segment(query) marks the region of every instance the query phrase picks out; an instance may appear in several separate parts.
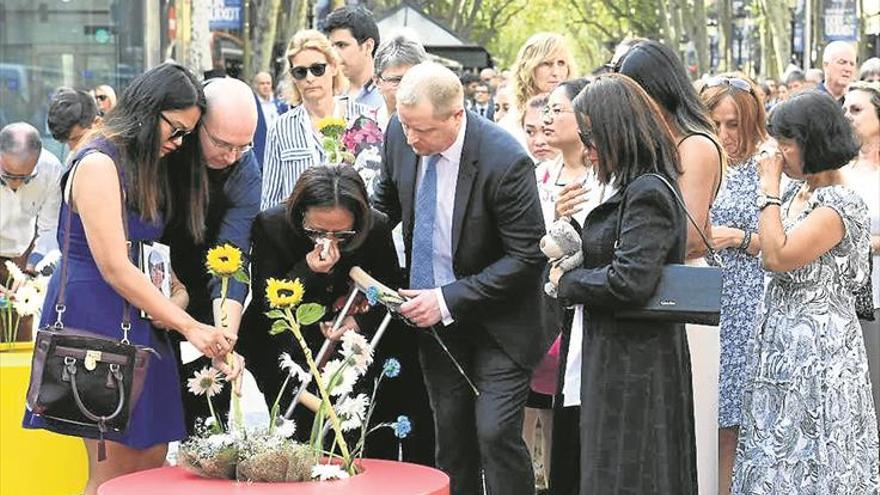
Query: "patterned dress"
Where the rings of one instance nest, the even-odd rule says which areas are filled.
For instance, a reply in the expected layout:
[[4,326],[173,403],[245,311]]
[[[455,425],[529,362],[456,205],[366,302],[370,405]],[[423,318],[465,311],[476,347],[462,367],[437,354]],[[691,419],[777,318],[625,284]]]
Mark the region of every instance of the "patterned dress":
[[853,304],[852,290],[868,277],[868,215],[864,203],[855,193],[841,186],[819,188],[813,194],[803,212],[793,219],[786,215],[799,184],[791,184],[783,200],[784,230],[789,231],[817,207],[831,207],[841,216],[845,229],[844,237],[839,244],[806,266],[787,272],[773,274],[765,294],[756,334],[750,341],[747,382],[743,399],[743,418],[737,452],[732,493],[753,495],[770,494],[805,494],[866,495],[880,493],[880,475],[878,471],[878,434],[864,345]]
[[[741,402],[747,356],[747,343],[754,329],[758,303],[762,294],[764,273],[759,258],[734,247],[719,252],[723,264],[720,326],[719,422],[719,427],[724,428],[738,426],[741,422]],[[758,221],[758,210],[755,203],[758,187],[757,161],[753,157],[740,164],[731,166],[727,170],[725,179],[710,212],[712,224],[756,232]],[[708,263],[713,264],[713,259],[707,258]]]

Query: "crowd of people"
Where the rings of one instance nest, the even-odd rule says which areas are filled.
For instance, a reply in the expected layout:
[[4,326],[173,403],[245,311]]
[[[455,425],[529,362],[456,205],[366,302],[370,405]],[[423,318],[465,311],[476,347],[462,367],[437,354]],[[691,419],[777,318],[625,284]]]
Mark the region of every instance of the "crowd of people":
[[[211,365],[233,380],[247,367],[269,403],[283,385],[276,365],[282,352],[298,355],[292,334],[271,335],[264,292],[270,278],[299,278],[306,287],[305,300],[338,309],[349,290],[348,270],[357,265],[407,298],[376,354],[397,357],[410,373],[378,395],[377,424],[403,412],[412,417],[416,432],[405,440],[404,460],[438,467],[450,476],[452,494],[679,494],[880,493],[878,422],[880,351],[880,58],[857,65],[854,46],[838,41],[826,45],[819,71],[789,70],[778,83],[731,71],[691,81],[674,50],[652,39],[625,39],[608,63],[583,77],[567,40],[557,33],[536,33],[524,43],[510,69],[458,74],[434,60],[411,33],[381,34],[369,10],[346,6],[329,14],[323,31],[302,30],[286,46],[286,74],[258,73],[249,84],[229,77],[200,81],[184,67],[168,61],[135,78],[118,99],[112,88],[60,89],[49,104],[48,129],[70,152],[60,160],[43,148],[38,130],[21,122],[0,129],[0,256],[28,271],[62,239],[69,272],[65,322],[118,335],[117,321],[125,300],[149,316],[132,320],[130,340],[157,350],[128,430],[108,433],[108,459],[99,462],[96,431],[82,428],[89,461],[88,495],[107,479],[164,464],[169,443],[183,439],[209,410],[185,392],[189,375]],[[625,315],[652,296],[668,263],[722,268],[720,324],[711,326]],[[248,253],[250,284],[231,280],[224,312],[218,282],[202,269],[208,248],[227,242]],[[583,262],[569,271],[546,261],[541,237],[560,221],[577,231]],[[172,290],[163,292],[145,277],[127,242],[170,246]],[[327,147],[321,124],[333,116],[373,137],[353,148],[354,163],[341,163]],[[304,329],[312,352],[347,330],[372,334],[381,316],[369,309],[348,315],[336,333],[325,321]],[[381,432],[367,441],[367,456],[396,459],[398,440]],[[59,277],[51,278],[41,324],[55,322]],[[59,430],[53,420],[26,410],[23,427]],[[436,328],[472,383],[457,370],[425,328]],[[193,346],[203,357],[184,363],[180,347]],[[297,407],[294,420],[307,426],[311,412]]]

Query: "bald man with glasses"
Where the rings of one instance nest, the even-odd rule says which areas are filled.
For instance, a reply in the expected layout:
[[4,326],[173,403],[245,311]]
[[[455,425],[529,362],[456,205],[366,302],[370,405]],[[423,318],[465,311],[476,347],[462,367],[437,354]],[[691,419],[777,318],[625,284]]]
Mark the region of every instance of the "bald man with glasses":
[[[199,321],[221,324],[219,280],[208,275],[204,267],[204,260],[208,249],[224,243],[231,243],[247,256],[251,243],[251,226],[259,210],[261,186],[260,170],[253,148],[254,134],[257,126],[258,110],[252,90],[246,83],[232,78],[217,78],[206,81],[204,87],[207,109],[197,130],[202,158],[208,171],[209,197],[204,242],[198,243],[189,236],[182,222],[170,222],[163,237],[163,242],[171,246],[171,259],[174,272],[187,289],[190,301],[186,311]],[[203,356],[193,361],[180,364],[181,387],[188,431],[192,434],[195,418],[207,418],[210,413],[205,402],[186,392],[186,381],[194,372],[211,363]],[[230,279],[225,307],[227,318],[225,324],[229,330],[238,333],[244,302],[248,292],[248,285]],[[229,403],[229,390],[227,386],[215,402],[221,417],[225,417]]]

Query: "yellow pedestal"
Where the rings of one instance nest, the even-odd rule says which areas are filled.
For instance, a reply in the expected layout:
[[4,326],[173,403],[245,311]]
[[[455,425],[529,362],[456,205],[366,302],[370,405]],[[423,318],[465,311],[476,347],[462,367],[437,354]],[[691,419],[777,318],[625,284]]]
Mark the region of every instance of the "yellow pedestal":
[[21,426],[30,371],[33,343],[18,343],[11,347],[7,344],[0,344],[0,495],[71,495],[81,493],[87,478],[87,462],[82,440],[38,430],[25,430]]

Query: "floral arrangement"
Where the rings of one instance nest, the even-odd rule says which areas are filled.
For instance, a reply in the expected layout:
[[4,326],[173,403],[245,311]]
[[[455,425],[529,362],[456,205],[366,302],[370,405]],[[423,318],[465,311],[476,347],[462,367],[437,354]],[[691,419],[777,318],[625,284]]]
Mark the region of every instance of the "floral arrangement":
[[33,276],[29,275],[20,269],[16,264],[9,260],[5,261],[4,265],[8,274],[7,279],[0,290],[0,318],[3,324],[3,331],[0,337],[0,343],[12,344],[18,340],[19,329],[22,319],[29,316],[37,316],[41,313],[48,285],[49,277],[41,273],[45,267],[53,267],[60,257],[60,252],[54,251],[45,256],[37,267],[37,275]]
[[327,163],[333,165],[347,164],[353,166],[361,176],[364,181],[368,191],[373,191],[373,184],[381,174],[381,148],[383,141],[383,133],[377,122],[368,116],[360,115],[349,123],[345,119],[337,117],[324,118],[318,122],[318,128],[322,138],[322,146],[327,156]]
[[[376,394],[383,379],[397,377],[401,371],[400,363],[394,359],[387,360],[374,383],[372,395],[360,394],[352,395],[356,381],[365,374],[373,360],[373,348],[363,336],[353,331],[344,333],[338,358],[329,360],[320,370],[302,334],[302,327],[321,321],[325,312],[324,306],[313,303],[303,303],[305,288],[299,280],[286,280],[269,278],[265,296],[270,308],[266,314],[273,322],[269,333],[291,332],[298,343],[308,368],[304,369],[286,352],[279,357],[279,369],[285,373],[285,379],[270,411],[269,424],[263,428],[226,428],[215,412],[210,399],[224,387],[224,376],[215,370],[207,368],[195,373],[188,381],[189,392],[206,396],[212,416],[196,425],[197,433],[181,445],[178,455],[179,463],[189,470],[206,477],[266,482],[322,481],[347,478],[357,473],[356,459],[362,455],[366,437],[378,428],[391,428],[399,439],[405,438],[412,429],[408,417],[399,416],[396,421],[368,427],[375,403]],[[313,380],[318,390],[318,398],[304,391],[316,410],[308,444],[292,441],[297,425],[280,414],[280,402],[293,378],[303,385]],[[351,449],[344,433],[360,431]],[[329,435],[331,440],[329,448],[324,445]]]

